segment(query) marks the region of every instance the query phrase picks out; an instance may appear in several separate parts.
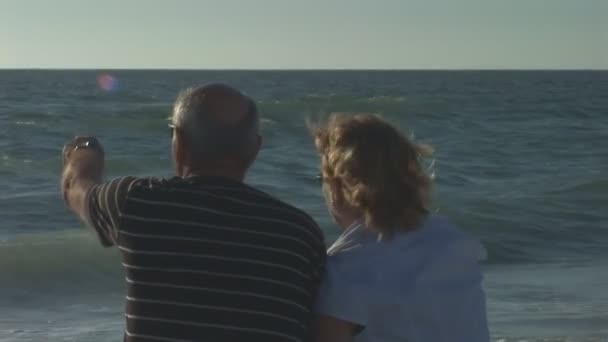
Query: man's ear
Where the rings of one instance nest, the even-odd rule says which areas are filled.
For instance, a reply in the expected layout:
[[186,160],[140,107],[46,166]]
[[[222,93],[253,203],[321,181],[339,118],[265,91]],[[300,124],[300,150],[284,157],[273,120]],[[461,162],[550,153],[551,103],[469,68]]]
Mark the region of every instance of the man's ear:
[[185,137],[184,132],[178,128],[174,129],[174,133],[172,141],[172,150],[175,166],[177,176],[182,176],[182,170],[183,166],[188,164],[188,148]]
[[263,142],[262,136],[258,135],[256,140],[255,149],[254,153],[252,153],[252,156],[250,161],[248,167],[252,165],[255,161],[261,149]]
[[255,156],[256,158],[258,154],[261,149],[263,143],[263,139],[262,136],[258,135],[257,138],[257,144]]
[[251,143],[250,147],[249,147],[246,155],[244,155],[245,159],[241,159],[244,163],[242,166],[246,169],[248,169],[255,161],[256,160],[260,150],[261,150],[262,142],[263,142],[262,138],[259,134],[255,141]]

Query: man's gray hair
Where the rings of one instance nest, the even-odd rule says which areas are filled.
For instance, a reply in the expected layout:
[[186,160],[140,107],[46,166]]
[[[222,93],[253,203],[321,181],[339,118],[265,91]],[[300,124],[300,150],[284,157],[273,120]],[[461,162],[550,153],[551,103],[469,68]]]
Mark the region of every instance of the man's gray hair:
[[[248,102],[247,112],[239,121],[232,123],[223,122],[213,113],[208,112],[208,104],[205,100],[205,86],[184,89],[178,96],[174,106],[171,123],[184,134],[188,149],[198,157],[204,158],[247,157],[257,140],[259,132],[259,119],[256,105],[253,100],[241,94]],[[237,91],[226,86],[226,88],[236,92]]]

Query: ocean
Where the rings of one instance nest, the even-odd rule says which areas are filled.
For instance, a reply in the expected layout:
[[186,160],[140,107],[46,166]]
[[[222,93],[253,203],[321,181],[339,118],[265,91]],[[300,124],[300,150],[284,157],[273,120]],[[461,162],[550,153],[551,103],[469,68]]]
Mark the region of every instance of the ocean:
[[179,89],[218,80],[237,87],[255,98],[262,114],[263,148],[246,181],[306,211],[316,219],[331,242],[339,233],[329,217],[317,182],[318,160],[304,120],[320,118],[332,112],[371,112],[380,114],[419,140],[435,147],[433,209],[481,239],[487,251],[485,284],[492,341],[608,341],[608,71],[130,71],[126,70],[84,71],[0,70],[0,341],[119,341],[122,337],[125,288],[117,250],[102,248],[91,233],[64,207],[59,191],[62,144],[78,133],[98,136],[106,150],[107,178],[122,175],[172,176],[167,119]]

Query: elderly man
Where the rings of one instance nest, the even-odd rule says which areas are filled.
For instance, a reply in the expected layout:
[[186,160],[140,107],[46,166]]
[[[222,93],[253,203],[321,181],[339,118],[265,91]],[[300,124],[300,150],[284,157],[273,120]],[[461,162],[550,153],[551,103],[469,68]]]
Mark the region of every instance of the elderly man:
[[103,246],[117,246],[122,256],[122,264],[126,271],[127,293],[125,341],[302,341],[308,338],[312,307],[325,260],[325,250],[322,233],[312,219],[301,211],[243,183],[246,171],[254,161],[261,146],[261,138],[258,132],[259,119],[255,103],[235,89],[217,83],[188,90],[180,95],[175,105],[170,127],[172,131],[172,152],[177,176],[170,179],[123,177],[102,184],[103,150],[95,138],[78,136],[64,147],[64,167],[62,175],[62,190],[66,203],[84,222],[95,230]]

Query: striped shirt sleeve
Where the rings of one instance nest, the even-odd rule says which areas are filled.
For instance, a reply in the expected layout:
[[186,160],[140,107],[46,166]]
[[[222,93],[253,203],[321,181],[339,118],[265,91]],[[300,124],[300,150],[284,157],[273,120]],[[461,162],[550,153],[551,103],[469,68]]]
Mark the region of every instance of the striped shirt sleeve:
[[102,245],[106,247],[116,245],[117,233],[120,228],[120,218],[128,192],[133,184],[137,181],[137,178],[131,177],[120,177],[108,182],[99,184],[94,186],[88,191],[85,202],[85,213],[87,224],[96,231]]

